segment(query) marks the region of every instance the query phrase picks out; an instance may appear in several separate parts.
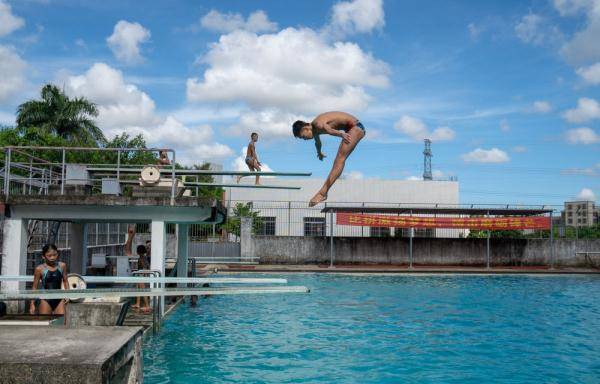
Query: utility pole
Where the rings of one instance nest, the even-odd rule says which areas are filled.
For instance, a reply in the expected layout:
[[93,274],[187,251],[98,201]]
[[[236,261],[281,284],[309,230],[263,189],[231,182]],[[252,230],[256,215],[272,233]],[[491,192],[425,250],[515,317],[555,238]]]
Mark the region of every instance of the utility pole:
[[431,140],[429,139],[424,139],[425,147],[423,152],[424,156],[424,165],[423,180],[432,180],[431,158],[432,157],[431,146]]

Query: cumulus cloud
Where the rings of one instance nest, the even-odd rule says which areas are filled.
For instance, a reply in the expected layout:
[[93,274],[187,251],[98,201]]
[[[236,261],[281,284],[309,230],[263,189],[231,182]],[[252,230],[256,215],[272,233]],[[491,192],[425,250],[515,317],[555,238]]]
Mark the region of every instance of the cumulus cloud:
[[540,113],[547,113],[551,111],[552,107],[550,103],[546,101],[535,101],[532,106],[532,108],[533,112]]
[[126,83],[121,72],[103,63],[95,63],[86,73],[76,76],[68,76],[62,81],[65,85],[65,91],[72,96],[80,96],[85,97],[97,104],[99,112],[97,124],[109,137],[124,132],[134,135],[143,134],[150,146],[171,147],[177,150],[178,162],[190,164],[232,156],[233,152],[228,146],[214,141],[212,128],[207,125],[202,125],[191,127],[185,125],[172,116],[162,117],[156,113],[155,104],[150,96],[133,85]]
[[576,70],[576,73],[587,83],[592,85],[596,85],[600,84],[600,61],[592,65],[587,67],[581,67]]
[[596,197],[593,191],[589,188],[584,188],[578,193],[577,198],[578,200],[589,201],[596,201]]
[[280,138],[291,137],[291,127],[294,121],[299,120],[310,121],[306,116],[286,112],[276,109],[269,109],[258,111],[249,111],[240,115],[238,124],[232,127],[231,132],[236,135],[247,136],[252,132],[256,132],[263,137],[268,139],[273,138]]
[[326,33],[332,33],[337,36],[341,36],[359,33],[367,33],[377,29],[383,28],[385,24],[385,15],[383,7],[383,0],[354,0],[352,1],[342,1],[335,4],[332,9],[332,16],[329,26],[325,29]]
[[[260,35],[244,31],[237,31],[221,36],[218,42],[212,44],[202,60],[209,68],[205,71],[202,79],[192,78],[187,80],[187,96],[189,101],[242,102],[256,109],[278,108],[282,110],[306,113],[317,112],[326,109],[357,110],[366,107],[369,97],[363,87],[385,87],[388,83],[388,65],[363,52],[357,44],[338,42],[330,45],[313,30],[289,28],[276,33]],[[304,53],[298,57],[298,52]]]
[[600,118],[600,103],[594,99],[588,98],[580,98],[578,101],[577,107],[573,109],[568,110],[562,115],[566,120],[572,123],[579,123],[588,121]]
[[25,21],[21,18],[12,14],[11,6],[4,1],[0,0],[0,37],[5,36],[20,28],[25,25]]
[[140,24],[136,22],[132,23],[121,19],[114,27],[113,34],[107,38],[108,45],[117,59],[118,60],[126,64],[136,64],[142,62],[143,58],[140,52],[140,44],[147,42],[150,38],[151,34],[149,30],[145,28]]
[[489,163],[502,163],[510,161],[510,159],[507,153],[497,148],[493,148],[489,150],[485,150],[480,148],[478,148],[470,152],[460,156],[466,162]]
[[270,21],[267,14],[261,10],[256,11],[250,14],[247,19],[244,19],[243,15],[236,13],[222,13],[216,10],[212,10],[200,19],[200,24],[202,28],[213,31],[223,33],[228,33],[237,30],[244,30],[257,33],[264,32],[272,32],[278,29],[277,23]]
[[575,33],[570,40],[565,43],[561,49],[561,53],[566,60],[573,65],[596,61],[600,61],[600,44],[598,44],[598,36],[600,36],[600,1],[596,0],[563,0],[554,2],[555,6],[560,13],[565,16],[571,16],[582,12],[586,15],[586,19],[585,27]]
[[455,136],[455,131],[447,127],[439,127],[430,132],[426,125],[419,119],[404,114],[394,125],[395,129],[415,140],[422,140],[426,138],[430,139],[433,141],[446,141],[453,140]]
[[27,64],[16,52],[13,47],[0,45],[0,73],[2,74],[0,77],[0,101],[4,101],[21,90],[25,82],[25,71]]
[[594,144],[600,142],[600,136],[595,131],[590,128],[586,127],[572,129],[565,131],[565,137],[568,143],[573,144]]
[[555,41],[561,37],[559,30],[555,27],[548,24],[548,23],[542,16],[535,14],[529,14],[522,17],[522,19],[513,27],[518,38],[524,42],[535,45],[541,45],[545,43],[550,43]]

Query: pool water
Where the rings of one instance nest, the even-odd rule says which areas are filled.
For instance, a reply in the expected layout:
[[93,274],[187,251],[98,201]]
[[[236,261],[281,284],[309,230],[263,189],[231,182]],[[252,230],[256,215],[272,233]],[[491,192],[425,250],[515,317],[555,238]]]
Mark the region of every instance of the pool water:
[[146,383],[429,383],[550,383],[600,383],[600,276],[471,276],[449,275],[427,276],[392,276],[313,274],[288,274],[283,276],[293,285],[304,285],[311,288],[311,294],[291,294],[207,297],[199,299],[197,308],[181,305],[167,319],[159,334],[144,341],[144,377]]

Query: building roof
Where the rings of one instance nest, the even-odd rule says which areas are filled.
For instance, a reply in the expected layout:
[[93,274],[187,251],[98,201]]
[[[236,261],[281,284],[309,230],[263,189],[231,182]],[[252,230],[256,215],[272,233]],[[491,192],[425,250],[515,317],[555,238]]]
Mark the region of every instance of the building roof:
[[490,208],[484,207],[427,207],[423,206],[389,207],[353,207],[328,205],[321,211],[325,213],[330,212],[345,212],[360,213],[383,214],[445,214],[468,215],[484,215],[507,216],[528,216],[548,214],[554,210],[542,208],[538,209],[530,208],[504,208],[494,207]]

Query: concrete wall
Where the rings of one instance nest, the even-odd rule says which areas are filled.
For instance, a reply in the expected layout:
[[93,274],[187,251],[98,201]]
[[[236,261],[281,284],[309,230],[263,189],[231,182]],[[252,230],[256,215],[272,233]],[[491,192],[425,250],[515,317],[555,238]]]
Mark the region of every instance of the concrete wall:
[[[258,256],[262,264],[298,264],[329,263],[329,239],[321,237],[300,237],[256,236],[251,239],[254,256]],[[418,238],[413,238],[413,264],[432,265],[449,265],[480,266],[486,264],[486,239]],[[347,237],[334,239],[335,262],[342,264],[409,264],[409,238],[363,238]],[[491,264],[504,266],[519,265],[550,265],[550,242],[546,239],[491,239]],[[556,265],[569,266],[590,266],[583,255],[576,256],[576,251],[600,251],[600,239],[582,240],[559,239],[554,242]],[[598,265],[600,256],[596,255],[591,258]]]

